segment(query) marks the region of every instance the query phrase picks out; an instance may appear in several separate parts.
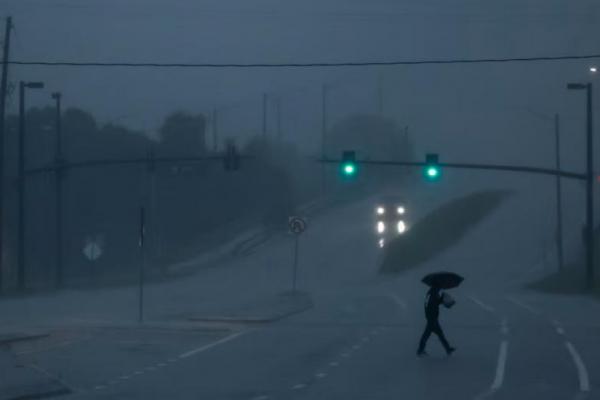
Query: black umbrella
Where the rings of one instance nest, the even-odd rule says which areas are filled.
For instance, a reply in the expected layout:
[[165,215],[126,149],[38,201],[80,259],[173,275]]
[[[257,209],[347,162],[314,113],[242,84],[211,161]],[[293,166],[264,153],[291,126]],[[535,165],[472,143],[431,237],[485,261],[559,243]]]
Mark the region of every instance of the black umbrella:
[[426,275],[422,280],[422,282],[429,286],[433,287],[437,287],[441,289],[450,289],[459,286],[464,279],[463,277],[455,273],[451,272],[436,272]]

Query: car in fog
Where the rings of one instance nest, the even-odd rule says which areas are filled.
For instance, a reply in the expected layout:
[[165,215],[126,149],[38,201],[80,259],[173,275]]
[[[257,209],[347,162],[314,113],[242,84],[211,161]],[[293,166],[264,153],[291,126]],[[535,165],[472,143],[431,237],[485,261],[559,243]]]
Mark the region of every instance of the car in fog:
[[375,206],[374,210],[375,218],[375,230],[377,238],[378,247],[383,248],[390,240],[399,235],[405,234],[408,228],[406,219],[407,213],[407,209],[405,201],[399,197],[395,196],[388,196],[382,198]]

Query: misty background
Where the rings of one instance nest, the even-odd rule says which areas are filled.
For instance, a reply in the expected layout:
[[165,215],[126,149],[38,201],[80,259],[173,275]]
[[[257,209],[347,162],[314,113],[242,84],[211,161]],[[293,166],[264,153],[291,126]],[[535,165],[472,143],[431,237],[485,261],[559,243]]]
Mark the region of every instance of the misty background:
[[[214,150],[215,111],[217,116],[217,150],[222,150],[227,140],[233,139],[246,154],[260,155],[258,161],[236,175],[225,175],[221,164],[157,171],[156,197],[164,209],[158,223],[161,241],[170,240],[177,260],[204,237],[225,238],[256,223],[281,225],[295,208],[320,196],[320,167],[308,157],[320,154],[322,121],[322,85],[327,84],[327,155],[336,158],[348,143],[345,134],[360,126],[359,157],[423,160],[425,152],[438,152],[442,162],[479,162],[554,167],[553,113],[561,113],[563,170],[584,171],[585,112],[583,95],[566,91],[566,82],[599,80],[589,74],[589,61],[551,62],[330,68],[182,69],[10,66],[10,83],[21,80],[45,82],[47,90],[27,93],[28,117],[28,167],[51,163],[53,134],[50,91],[61,90],[63,97],[66,158],[144,157],[151,147],[159,154],[208,154]],[[523,57],[593,54],[598,52],[600,4],[595,1],[538,0],[510,1],[489,4],[475,1],[309,1],[284,3],[275,1],[102,1],[96,0],[64,1],[2,0],[0,14],[13,16],[15,27],[11,58],[18,61],[75,61],[185,63],[257,63],[371,61]],[[81,249],[88,238],[100,236],[122,247],[115,259],[105,261],[114,268],[133,263],[137,212],[140,202],[149,202],[145,166],[135,168],[69,172],[71,193],[69,246],[74,270],[81,271]],[[526,205],[514,217],[519,223],[511,240],[530,243],[524,258],[545,257],[554,239],[554,178],[447,170],[440,185],[448,197],[476,189],[497,188],[516,189]],[[28,253],[41,272],[51,251],[49,227],[42,222],[52,214],[52,205],[43,200],[53,184],[51,176],[29,185]],[[565,247],[571,261],[580,256],[584,203],[582,183],[564,180]],[[437,195],[403,172],[397,181],[403,191],[424,190],[433,198]],[[14,167],[14,115],[7,134],[8,175]],[[398,140],[398,152],[379,152],[388,143],[381,140],[383,134]],[[267,138],[263,138],[263,94],[267,94]],[[17,112],[17,92],[13,91],[8,104],[9,115]],[[384,175],[393,183],[394,173],[370,171],[368,176]],[[192,138],[179,128],[188,123],[194,125]],[[217,234],[231,223],[230,233]],[[507,232],[498,232],[499,243]]]

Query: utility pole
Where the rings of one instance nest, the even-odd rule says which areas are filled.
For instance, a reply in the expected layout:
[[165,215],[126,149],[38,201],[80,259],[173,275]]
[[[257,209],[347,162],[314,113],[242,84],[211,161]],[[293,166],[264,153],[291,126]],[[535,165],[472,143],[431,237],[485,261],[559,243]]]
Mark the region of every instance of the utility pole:
[[64,274],[63,263],[63,183],[64,173],[63,169],[64,165],[63,161],[62,144],[61,117],[61,100],[62,94],[59,92],[53,92],[52,97],[56,103],[55,130],[56,128],[55,157],[55,170],[56,188],[55,190],[56,224],[56,286],[60,289],[63,285]]
[[19,86],[19,136],[18,143],[19,147],[18,170],[18,249],[17,284],[19,290],[22,291],[25,289],[25,250],[24,246],[25,234],[24,214],[25,200],[25,178],[24,174],[25,156],[25,107],[24,102],[25,82],[20,81]]
[[266,138],[267,132],[267,113],[268,95],[265,93],[263,93],[262,110],[262,132],[263,138]]
[[[556,179],[556,195],[557,229],[556,236],[557,258],[559,271],[562,271],[564,267],[563,240],[562,215],[562,199],[561,176],[557,174]],[[560,148],[560,119],[559,114],[555,114],[554,119],[555,141],[555,167],[557,171],[561,171]]]
[[[327,106],[328,88],[327,84],[323,84],[321,93],[322,97],[322,110],[321,117],[322,115],[321,128],[321,158],[325,159],[326,155],[327,127]],[[325,193],[326,187],[326,171],[324,163],[321,168],[322,182],[322,195],[326,194]]]
[[20,291],[25,290],[25,143],[26,145],[25,136],[26,129],[25,126],[25,88],[40,89],[44,87],[43,82],[28,82],[20,81],[19,86],[19,136],[18,145],[19,147],[18,170],[18,257],[17,284]]
[[8,17],[6,20],[4,40],[2,67],[3,65],[0,87],[0,293],[2,293],[3,287],[3,271],[4,249],[3,243],[4,223],[3,213],[4,197],[4,149],[5,127],[5,119],[8,77],[8,66],[10,47],[10,36],[12,28],[12,18]]
[[218,149],[218,113],[216,108],[214,108],[212,112],[212,123],[213,143],[213,152],[217,153]]

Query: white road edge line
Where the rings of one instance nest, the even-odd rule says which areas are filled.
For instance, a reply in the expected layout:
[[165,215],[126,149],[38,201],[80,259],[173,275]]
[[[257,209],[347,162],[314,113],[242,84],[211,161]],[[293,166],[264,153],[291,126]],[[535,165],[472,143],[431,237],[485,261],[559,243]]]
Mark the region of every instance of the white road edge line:
[[469,299],[486,311],[489,312],[495,312],[495,309],[492,307],[484,303],[480,300],[473,296],[469,296]]
[[587,370],[579,354],[573,345],[568,341],[566,341],[565,344],[576,366],[578,372],[579,380],[580,392],[590,392],[590,387],[589,378]]
[[491,386],[491,390],[495,391],[499,390],[502,386],[504,379],[505,370],[507,357],[508,345],[508,341],[503,340],[500,345],[498,360],[496,371],[495,378]]
[[194,355],[205,351],[230,341],[246,333],[245,331],[241,331],[230,335],[223,338],[214,342],[200,347],[181,354],[178,357],[182,359],[190,357]]
[[519,306],[536,315],[540,315],[540,311],[537,310],[531,306],[517,299],[512,296],[508,296],[507,299],[513,303]]

